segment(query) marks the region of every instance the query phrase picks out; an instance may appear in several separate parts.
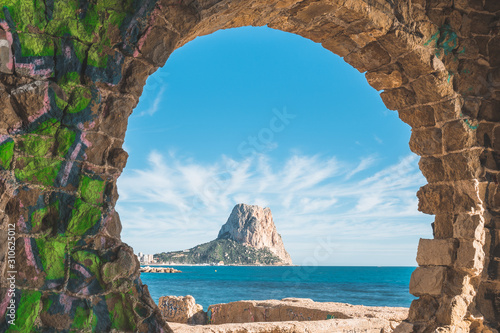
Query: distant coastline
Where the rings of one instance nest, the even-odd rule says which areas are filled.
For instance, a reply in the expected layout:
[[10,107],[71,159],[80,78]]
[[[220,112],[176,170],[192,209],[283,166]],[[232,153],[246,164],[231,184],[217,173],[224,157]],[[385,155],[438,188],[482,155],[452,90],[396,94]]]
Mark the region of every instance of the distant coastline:
[[145,264],[141,263],[140,265],[141,267],[152,266],[197,266],[218,267],[230,266],[247,267],[290,267],[301,266],[299,265],[294,265],[296,264],[288,265],[275,265],[253,264],[227,264],[221,265],[199,264],[188,264],[166,263],[153,263]]

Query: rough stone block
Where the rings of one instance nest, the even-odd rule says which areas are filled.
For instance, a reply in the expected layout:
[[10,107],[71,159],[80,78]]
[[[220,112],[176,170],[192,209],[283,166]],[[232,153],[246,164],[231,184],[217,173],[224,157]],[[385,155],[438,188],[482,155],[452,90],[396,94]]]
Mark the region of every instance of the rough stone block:
[[500,122],[500,101],[496,100],[485,100],[480,103],[482,104],[481,105],[479,111],[478,118],[479,120],[483,120],[495,122]]
[[399,111],[399,116],[401,120],[409,125],[413,128],[428,127],[436,125],[435,118],[435,113],[433,107],[429,106],[418,106],[418,107],[410,109]]
[[393,57],[397,57],[404,53],[408,52],[411,48],[409,39],[407,34],[399,32],[394,30],[379,38],[378,41]]
[[411,321],[428,321],[433,317],[439,306],[438,302],[433,296],[424,295],[417,299],[412,301],[409,312],[408,319]]
[[475,179],[479,176],[480,168],[480,163],[479,156],[481,152],[479,149],[475,150],[464,151],[457,153],[451,153],[444,156],[442,158],[445,176],[445,180],[466,180]]
[[448,266],[452,264],[455,258],[455,242],[451,239],[420,239],[418,249],[416,261],[421,266]]
[[343,59],[361,72],[364,72],[369,70],[373,70],[387,64],[391,61],[391,58],[387,52],[376,42],[372,42],[367,45],[358,51],[356,52],[352,52]]
[[203,325],[207,323],[207,315],[203,311],[203,307],[195,302],[195,299],[190,295],[185,296],[166,296],[160,297],[159,303],[158,305],[163,317],[169,322],[173,322],[190,324]]
[[104,108],[101,113],[101,117],[96,122],[95,131],[102,131],[111,137],[123,140],[125,136],[125,133],[128,122],[128,118],[132,112],[133,109],[136,105],[136,101],[132,98],[128,96],[112,95],[107,97],[102,106]]
[[427,50],[416,50],[399,58],[397,61],[404,69],[404,73],[411,78],[417,78],[423,75],[429,74],[434,71],[432,64],[432,54]]
[[392,110],[396,110],[405,108],[414,105],[416,101],[414,92],[405,88],[397,88],[383,91],[380,95],[384,103],[388,109]]
[[454,186],[454,207],[457,213],[470,213],[475,214],[481,209],[481,205],[480,188],[475,182],[471,180],[472,181],[463,181],[459,183]]
[[[495,136],[494,132],[494,128],[496,124],[491,122],[480,122],[476,130],[476,144],[481,147],[489,148],[493,148]],[[495,147],[496,150],[500,150],[500,127],[498,127],[498,147]]]
[[488,75],[488,66],[482,63],[478,63],[477,58],[473,60],[462,60],[457,69],[457,73],[454,74],[453,79],[454,86],[456,87],[457,92],[464,96],[483,96],[488,93],[488,83],[486,79]]
[[436,123],[445,122],[458,119],[460,117],[462,102],[458,99],[449,99],[432,105],[434,112]]
[[140,49],[140,52],[145,59],[150,62],[155,66],[160,67],[164,65],[170,55],[175,49],[175,47],[179,39],[179,34],[174,32],[170,30],[156,26],[145,32],[148,34],[148,38],[145,39],[144,43]]
[[9,94],[4,90],[0,87],[0,133],[5,134],[9,131],[8,130],[20,125],[21,124],[21,120],[14,110],[11,104],[11,98]]
[[[493,134],[493,146],[494,150],[499,151],[500,151],[500,126],[498,126],[494,129]],[[500,110],[499,111],[500,113]]]
[[13,56],[12,54],[11,45],[7,38],[7,33],[3,30],[0,29],[0,73],[11,74],[13,73]]
[[477,240],[483,242],[485,237],[484,230],[481,219],[480,215],[459,214],[453,224],[453,237],[466,240]]
[[108,151],[112,143],[112,139],[109,136],[94,132],[89,132],[86,134],[86,138],[90,145],[85,151],[86,161],[93,164],[101,166],[105,165]]
[[35,82],[19,87],[11,91],[12,103],[17,115],[20,116],[25,123],[30,123],[48,110],[50,101],[48,95],[48,82],[36,81]]
[[429,183],[437,182],[445,180],[445,174],[442,159],[430,156],[428,157],[422,157],[419,162],[419,166],[422,173]]
[[419,199],[418,209],[422,212],[427,214],[431,214],[446,213],[453,212],[454,206],[454,199],[453,201],[454,190],[452,186],[446,185],[440,185],[428,184],[420,188],[416,195]]
[[123,170],[125,167],[127,162],[128,156],[129,156],[127,152],[120,147],[118,147],[110,150],[108,158],[108,164],[112,166],[119,169],[119,170]]
[[415,153],[421,156],[432,155],[437,155],[442,153],[442,134],[441,129],[432,127],[433,128],[426,128],[412,129],[412,134],[410,138],[410,149]]
[[436,313],[436,318],[438,323],[442,325],[456,325],[460,323],[463,319],[467,311],[467,302],[460,296],[455,296],[451,298],[447,297],[441,301],[440,307]]
[[454,93],[452,84],[447,81],[447,75],[443,72],[439,72],[422,76],[415,80],[411,85],[414,91],[416,96],[416,100],[422,104],[432,102],[436,102],[451,96]]
[[450,122],[446,123],[443,128],[444,142],[445,147],[446,151],[451,151],[460,150],[464,148],[471,147],[474,142],[474,138],[475,132],[468,126],[464,120],[458,120]]
[[441,294],[446,275],[446,268],[438,266],[432,266],[430,267],[417,267],[411,276],[410,284],[409,288],[411,294],[418,297],[425,295],[437,296]]
[[344,57],[358,48],[357,44],[353,40],[346,36],[342,35],[337,37],[332,38],[322,43],[323,47],[342,57]]
[[483,250],[482,244],[478,241],[474,241],[460,240],[457,252],[457,259],[455,263],[456,268],[463,271],[475,276],[479,275],[482,271],[483,267],[483,262],[485,254]]
[[453,237],[453,222],[455,218],[453,214],[437,214],[434,221],[433,226],[434,239],[447,239]]
[[390,89],[397,88],[401,86],[407,79],[402,75],[401,70],[398,66],[394,65],[390,65],[373,71],[368,71],[365,75],[368,82],[371,86],[377,90]]

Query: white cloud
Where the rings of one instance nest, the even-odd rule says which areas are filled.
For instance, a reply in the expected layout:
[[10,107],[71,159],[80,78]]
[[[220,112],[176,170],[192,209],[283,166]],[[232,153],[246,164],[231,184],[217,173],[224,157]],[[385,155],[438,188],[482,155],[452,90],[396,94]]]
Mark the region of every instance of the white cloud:
[[[335,157],[294,155],[281,164],[273,163],[267,155],[256,155],[239,162],[223,155],[216,163],[204,164],[172,154],[163,155],[153,150],[148,157],[148,168],[144,170],[126,170],[118,182],[120,197],[117,207],[124,226],[123,238],[139,252],[157,252],[184,249],[215,238],[221,225],[225,222],[233,206],[238,203],[256,204],[271,207],[276,225],[294,261],[300,263],[315,257],[315,252],[321,239],[327,236],[333,237],[335,253],[343,253],[341,257],[334,255],[321,260],[320,264],[342,264],[348,259],[357,264],[373,264],[413,265],[419,236],[430,237],[430,223],[433,218],[417,212],[416,190],[426,182],[417,167],[418,158],[414,155],[403,158],[397,163],[381,169],[374,157],[366,157],[357,165],[339,161]],[[386,255],[391,252],[398,253],[393,261]],[[375,261],[374,253],[384,253]],[[369,176],[361,177],[361,170]]]
[[151,105],[148,109],[143,111],[139,113],[139,116],[143,116],[147,115],[152,116],[159,110],[160,104],[165,91],[165,86],[162,86],[156,97],[153,101]]

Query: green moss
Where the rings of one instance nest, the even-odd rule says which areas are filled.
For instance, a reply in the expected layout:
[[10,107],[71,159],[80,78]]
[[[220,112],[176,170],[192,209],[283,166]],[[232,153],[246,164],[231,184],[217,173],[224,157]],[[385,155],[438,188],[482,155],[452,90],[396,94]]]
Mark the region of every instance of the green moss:
[[12,161],[14,150],[14,145],[15,145],[13,141],[9,141],[4,143],[0,145],[0,166],[7,170],[10,169]]
[[53,118],[50,119],[45,121],[40,124],[32,133],[37,134],[50,136],[54,136],[60,126],[60,122]]
[[68,153],[69,149],[74,142],[76,137],[76,133],[66,128],[61,128],[57,133],[56,139],[58,143],[57,152],[59,157],[63,157]]
[[28,155],[39,157],[43,157],[47,154],[54,143],[56,139],[52,138],[46,138],[31,134],[28,134],[21,136],[21,142],[20,140],[19,150],[23,152]]
[[132,305],[129,301],[126,300],[125,295],[119,294],[110,294],[105,296],[109,311],[109,317],[111,321],[111,328],[113,329],[127,331],[135,331],[134,315]]
[[43,302],[42,300],[43,306],[42,311],[44,312],[48,312],[53,303],[53,300],[50,298],[46,298]]
[[43,220],[51,210],[55,210],[58,211],[59,209],[59,201],[56,202],[48,206],[42,208],[35,211],[31,214],[31,224],[32,230],[37,230],[42,226],[43,222]]
[[56,96],[56,103],[59,108],[69,113],[77,113],[83,110],[90,104],[91,100],[91,93],[90,88],[80,85],[80,77],[79,73],[75,72],[70,72],[63,76],[58,82],[58,84],[68,97],[68,101],[65,101]]
[[[102,264],[100,258],[95,254],[91,252],[85,251],[79,251],[75,252],[71,255],[74,261],[75,261],[82,264],[100,281],[101,281],[101,275],[100,271],[101,265]],[[77,276],[73,276],[74,279]]]
[[81,236],[83,235],[98,222],[101,216],[101,211],[97,208],[91,205],[84,202],[80,199],[77,199],[74,208],[72,212],[72,216],[67,229],[67,233],[77,236]]
[[91,323],[92,317],[92,310],[83,308],[84,307],[78,307],[76,310],[71,327],[71,329],[90,330],[92,327]]
[[84,176],[81,179],[79,189],[83,200],[89,203],[98,205],[102,204],[102,195],[104,191],[105,186],[105,182],[100,180],[92,180],[90,177]]
[[108,54],[104,52],[104,47],[103,43],[98,45],[94,45],[89,49],[88,58],[88,64],[92,66],[102,68],[106,67],[108,60]]
[[21,296],[20,302],[18,307],[16,311],[16,318],[15,325],[11,325],[6,331],[6,333],[28,333],[33,332],[35,321],[38,316],[39,311],[41,302],[40,302],[42,294],[38,291],[33,291],[23,290]]
[[[2,2],[3,8],[8,10],[16,25],[16,31],[27,31],[27,26],[33,26],[38,28],[42,28],[46,25],[45,12],[45,6],[43,0],[33,0],[29,1],[23,0],[3,0]],[[5,18],[3,14],[2,16],[3,20]]]
[[62,161],[57,160],[48,158],[38,157],[21,157],[17,159],[18,163],[24,164],[24,168],[15,170],[15,176],[21,181],[37,183],[47,186],[52,186],[62,165]]
[[28,34],[24,33],[20,33],[19,38],[21,45],[21,50],[22,56],[54,56],[54,46],[53,42],[51,38],[44,35]]
[[46,273],[46,279],[51,280],[56,279],[60,279],[64,278],[65,274],[66,248],[67,245],[64,238],[60,237],[55,237],[57,238],[37,239],[36,238],[36,242],[38,249],[39,256],[45,273]]

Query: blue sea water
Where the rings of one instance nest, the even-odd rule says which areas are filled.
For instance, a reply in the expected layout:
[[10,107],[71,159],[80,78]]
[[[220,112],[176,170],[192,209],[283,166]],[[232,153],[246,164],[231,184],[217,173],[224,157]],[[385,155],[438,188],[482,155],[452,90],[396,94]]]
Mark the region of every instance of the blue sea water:
[[167,266],[179,269],[182,273],[171,274],[163,273],[141,273],[142,282],[147,284],[152,297],[157,304],[160,296],[171,295],[180,296],[191,295],[206,309],[210,304],[224,303],[241,300],[255,300],[278,299],[289,297],[309,298],[315,301],[328,302],[343,302],[357,305],[376,306],[394,306],[409,307],[414,297],[409,294],[408,288],[411,274],[416,267],[351,267],[329,266],[278,266],[274,267],[264,266]]

